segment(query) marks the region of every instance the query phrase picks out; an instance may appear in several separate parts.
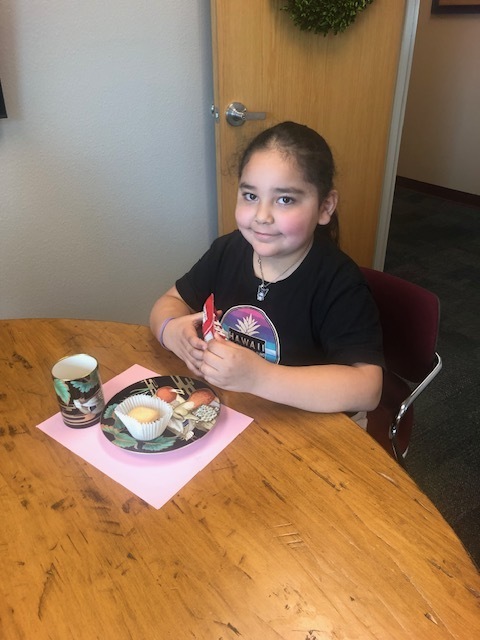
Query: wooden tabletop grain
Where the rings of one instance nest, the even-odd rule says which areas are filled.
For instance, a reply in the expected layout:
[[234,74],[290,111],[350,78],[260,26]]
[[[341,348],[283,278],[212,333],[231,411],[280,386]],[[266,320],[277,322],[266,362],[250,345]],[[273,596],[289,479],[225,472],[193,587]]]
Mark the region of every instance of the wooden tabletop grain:
[[254,418],[252,424],[160,510],[154,509],[35,427],[58,410],[50,375],[51,366],[62,356],[85,351],[97,358],[104,382],[137,363],[164,375],[188,373],[177,357],[161,349],[146,327],[94,320],[0,320],[0,549],[1,559],[0,602],[0,638],[17,640],[116,639],[279,640],[480,638],[480,576],[457,537],[416,484],[371,438],[345,416],[308,413],[243,394],[218,392],[223,403]]

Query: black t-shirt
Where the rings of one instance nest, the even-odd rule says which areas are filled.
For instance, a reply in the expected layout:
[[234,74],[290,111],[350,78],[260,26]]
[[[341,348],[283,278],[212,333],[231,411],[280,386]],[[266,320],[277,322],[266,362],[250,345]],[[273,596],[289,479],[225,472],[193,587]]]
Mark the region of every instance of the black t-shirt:
[[298,268],[285,279],[269,285],[269,292],[263,301],[257,301],[257,289],[261,281],[255,276],[253,268],[253,249],[238,230],[215,240],[210,248],[191,270],[176,282],[177,289],[184,301],[195,311],[200,311],[209,294],[214,293],[216,308],[223,312],[222,324],[230,339],[254,350],[268,360],[286,365],[304,365],[333,363],[350,365],[359,362],[383,366],[382,337],[376,307],[364,278],[355,263],[328,238],[322,227],[318,225],[312,247]]

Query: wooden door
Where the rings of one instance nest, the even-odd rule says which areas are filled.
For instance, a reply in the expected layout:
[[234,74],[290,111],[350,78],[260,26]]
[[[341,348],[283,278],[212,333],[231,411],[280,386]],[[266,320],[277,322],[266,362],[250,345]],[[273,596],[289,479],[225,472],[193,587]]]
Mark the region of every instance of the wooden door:
[[[220,235],[235,229],[234,211],[237,187],[236,167],[239,151],[262,129],[285,120],[292,120],[306,124],[320,132],[331,145],[337,165],[336,185],[340,193],[339,212],[342,248],[361,265],[372,266],[382,192],[405,10],[407,0],[376,0],[357,16],[356,22],[343,33],[326,37],[300,31],[282,8],[285,0],[242,0],[241,4],[228,0],[211,0],[214,74],[214,98],[218,116],[216,127],[216,145],[219,223]],[[228,124],[225,117],[226,107],[233,102],[243,103],[250,112],[267,112],[265,121],[249,121],[235,128]]]

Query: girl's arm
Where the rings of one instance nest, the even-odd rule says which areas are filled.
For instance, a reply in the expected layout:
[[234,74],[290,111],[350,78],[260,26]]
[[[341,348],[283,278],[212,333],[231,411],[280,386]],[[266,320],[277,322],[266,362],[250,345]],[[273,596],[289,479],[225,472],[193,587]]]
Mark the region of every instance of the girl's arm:
[[260,395],[269,399],[307,410],[311,411],[328,412],[349,411],[347,412],[370,411],[376,408],[380,400],[383,376],[381,367],[371,364],[357,363],[351,366],[345,365],[317,365],[301,367],[294,367],[278,366],[276,371],[269,372],[269,377],[260,381]]
[[286,366],[270,363],[244,347],[227,342],[212,339],[208,344],[200,369],[206,381],[223,389],[252,393],[263,398],[302,409],[317,412],[369,411],[376,407],[380,399],[382,384],[382,370],[380,366],[361,363],[357,363],[351,366],[343,365],[315,365],[296,367]]
[[197,375],[201,374],[199,367],[203,359],[203,354],[207,344],[198,336],[198,328],[202,323],[203,312],[195,313],[184,301],[174,286],[158,299],[152,309],[150,316],[150,327],[152,332],[163,347],[172,351],[186,363],[189,369]]

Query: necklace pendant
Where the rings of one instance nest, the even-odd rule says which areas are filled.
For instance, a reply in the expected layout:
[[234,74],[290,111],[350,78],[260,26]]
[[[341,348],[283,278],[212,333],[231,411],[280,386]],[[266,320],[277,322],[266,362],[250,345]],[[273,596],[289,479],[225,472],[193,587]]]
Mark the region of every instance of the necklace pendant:
[[262,283],[258,286],[257,295],[257,300],[259,301],[263,301],[268,293],[269,291],[268,287],[263,283]]

